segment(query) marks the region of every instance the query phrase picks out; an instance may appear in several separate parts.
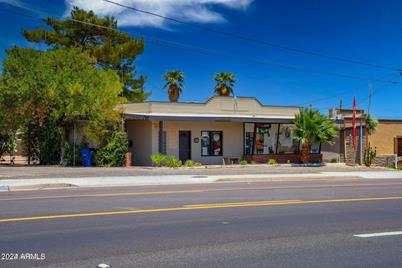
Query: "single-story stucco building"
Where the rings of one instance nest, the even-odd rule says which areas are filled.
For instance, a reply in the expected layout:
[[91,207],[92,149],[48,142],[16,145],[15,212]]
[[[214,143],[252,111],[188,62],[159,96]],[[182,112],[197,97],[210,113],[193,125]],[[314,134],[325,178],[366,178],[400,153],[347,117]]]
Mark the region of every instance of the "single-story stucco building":
[[[392,166],[396,154],[401,160],[402,158],[402,120],[390,119],[379,119],[378,122],[377,129],[372,135],[368,136],[368,140],[371,146],[377,150],[377,156],[375,160],[375,164],[386,166]],[[402,165],[402,160],[398,164]]]
[[[301,107],[287,106],[270,106],[261,104],[256,98],[248,97],[232,97],[214,96],[202,103],[188,102],[180,102],[176,103],[151,101],[143,103],[132,103],[123,105],[123,111],[125,122],[125,128],[128,134],[129,144],[129,149],[132,154],[133,165],[151,165],[150,155],[160,152],[167,155],[172,155],[183,161],[190,160],[197,161],[203,164],[221,164],[242,159],[264,163],[273,158],[280,163],[298,163],[300,159],[300,142],[294,139],[292,131],[294,119]],[[320,145],[312,147],[312,161],[321,161]]]

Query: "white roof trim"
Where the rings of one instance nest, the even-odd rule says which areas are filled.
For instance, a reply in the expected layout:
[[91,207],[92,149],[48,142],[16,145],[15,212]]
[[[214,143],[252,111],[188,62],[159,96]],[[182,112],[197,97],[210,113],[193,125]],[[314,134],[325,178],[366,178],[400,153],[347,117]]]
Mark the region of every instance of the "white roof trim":
[[240,115],[234,114],[203,114],[173,113],[124,113],[127,115],[147,116],[162,117],[186,117],[186,118],[190,117],[213,118],[220,118],[218,117],[227,118],[243,118],[248,119],[246,118],[259,119],[293,119],[296,117],[292,116],[276,115],[272,116],[262,115],[244,115],[238,114]]

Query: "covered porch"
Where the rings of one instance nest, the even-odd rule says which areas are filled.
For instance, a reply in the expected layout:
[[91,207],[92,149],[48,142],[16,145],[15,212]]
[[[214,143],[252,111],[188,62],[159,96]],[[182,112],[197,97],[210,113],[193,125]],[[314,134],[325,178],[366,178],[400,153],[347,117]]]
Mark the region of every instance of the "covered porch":
[[[184,162],[190,160],[204,164],[229,164],[243,159],[249,162],[266,163],[269,159],[273,159],[278,163],[300,163],[300,143],[294,139],[292,130],[294,117],[299,111],[299,107],[277,106],[264,106],[254,98],[213,97],[204,103],[176,103],[154,102],[138,104],[129,104],[128,109],[124,114],[130,147],[133,157],[133,165],[151,165],[150,156],[158,152],[167,155],[172,155]],[[313,146],[311,158],[313,162],[321,161],[320,146]]]

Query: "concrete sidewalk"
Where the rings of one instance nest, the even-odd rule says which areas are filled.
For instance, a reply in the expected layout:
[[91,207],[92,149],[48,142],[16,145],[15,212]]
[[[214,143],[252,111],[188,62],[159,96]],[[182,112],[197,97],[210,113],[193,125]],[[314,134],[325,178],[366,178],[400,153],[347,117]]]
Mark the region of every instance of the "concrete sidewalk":
[[353,178],[368,179],[402,179],[402,172],[394,171],[352,171],[348,172],[324,172],[291,174],[287,173],[265,174],[246,174],[236,175],[232,174],[222,175],[175,175],[131,176],[102,176],[86,178],[46,178],[24,179],[6,179],[0,180],[0,191],[32,189],[59,188],[62,187],[101,187],[124,186],[162,185],[183,184],[196,184],[220,182],[231,181],[229,182],[244,181],[259,181],[298,180],[331,179]]

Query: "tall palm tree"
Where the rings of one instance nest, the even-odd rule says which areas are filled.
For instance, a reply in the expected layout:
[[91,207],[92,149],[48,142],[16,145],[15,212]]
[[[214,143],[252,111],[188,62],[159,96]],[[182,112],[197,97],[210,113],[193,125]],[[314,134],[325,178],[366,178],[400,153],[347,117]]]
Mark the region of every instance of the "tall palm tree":
[[180,71],[176,70],[169,70],[165,72],[164,79],[166,83],[165,82],[164,88],[168,88],[168,93],[170,103],[171,102],[177,102],[183,89],[184,83],[184,73]]
[[225,72],[218,72],[214,77],[215,82],[216,80],[216,85],[214,91],[214,92],[220,96],[228,96],[233,95],[233,90],[236,80],[235,75],[231,73]]
[[302,163],[309,163],[309,155],[311,148],[312,144],[325,143],[333,144],[333,138],[335,138],[337,134],[337,129],[332,120],[327,117],[319,112],[319,111],[312,108],[305,108],[300,110],[300,113],[296,115],[294,120],[295,124],[294,135],[296,139],[302,143],[301,158]]

